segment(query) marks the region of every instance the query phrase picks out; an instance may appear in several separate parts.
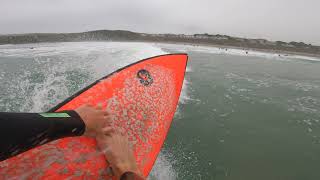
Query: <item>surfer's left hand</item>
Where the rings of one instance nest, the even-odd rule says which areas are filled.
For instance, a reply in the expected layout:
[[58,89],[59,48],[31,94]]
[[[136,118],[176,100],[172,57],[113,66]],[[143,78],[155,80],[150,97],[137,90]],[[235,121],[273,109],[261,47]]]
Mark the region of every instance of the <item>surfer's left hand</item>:
[[95,107],[88,105],[83,105],[75,110],[79,115],[85,124],[86,126],[84,135],[86,136],[93,137],[97,136],[95,135],[100,132],[102,128],[106,126],[110,121],[111,117],[107,110],[103,110],[101,105],[99,105],[96,107]]
[[139,169],[135,158],[134,153],[127,136],[122,134],[117,130],[110,126],[102,128],[102,133],[97,135],[96,138],[98,146],[105,155],[115,175],[119,179],[123,179],[122,176],[126,173],[130,172],[134,174],[133,178],[128,179],[144,180],[144,179]]

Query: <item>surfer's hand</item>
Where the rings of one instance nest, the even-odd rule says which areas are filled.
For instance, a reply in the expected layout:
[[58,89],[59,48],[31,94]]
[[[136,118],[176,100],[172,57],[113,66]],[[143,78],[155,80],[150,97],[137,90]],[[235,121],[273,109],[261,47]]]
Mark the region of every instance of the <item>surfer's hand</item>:
[[113,171],[118,180],[119,179],[120,179],[123,174],[127,172],[131,172],[137,174],[135,175],[141,176],[141,174],[139,170],[131,147],[129,142],[128,137],[122,135],[111,127],[110,126],[102,129],[102,134],[97,135],[96,140],[97,138],[97,143],[100,149],[105,155],[112,168]]
[[93,107],[88,105],[83,105],[75,110],[79,115],[85,124],[85,131],[84,135],[87,136],[93,137],[100,132],[102,128],[107,125],[110,121],[110,116],[108,112],[107,111],[103,111],[101,106],[99,104],[97,107]]

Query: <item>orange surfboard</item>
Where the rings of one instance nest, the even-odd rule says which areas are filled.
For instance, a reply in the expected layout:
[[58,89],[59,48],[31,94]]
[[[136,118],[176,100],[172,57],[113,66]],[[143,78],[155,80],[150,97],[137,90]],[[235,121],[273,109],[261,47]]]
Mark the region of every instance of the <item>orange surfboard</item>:
[[[186,54],[173,54],[169,55],[163,55],[142,60],[118,70],[102,78],[69,98],[52,109],[51,112],[55,112],[65,110],[75,109],[84,104],[90,104],[95,106],[100,104],[105,108],[112,112],[114,125],[128,134],[129,139],[133,146],[134,152],[138,165],[144,176],[148,176],[164,142],[176,110],[184,78],[188,58]],[[58,140],[52,142],[33,149],[0,163],[0,179],[110,179],[112,176],[108,169],[107,159],[97,149],[96,142],[93,138],[81,137],[72,137]]]

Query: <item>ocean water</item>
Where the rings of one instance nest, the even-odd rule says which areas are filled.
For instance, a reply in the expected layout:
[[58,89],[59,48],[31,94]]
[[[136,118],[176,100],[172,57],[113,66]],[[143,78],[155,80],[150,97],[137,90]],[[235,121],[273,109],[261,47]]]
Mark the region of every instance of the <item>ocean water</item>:
[[150,175],[149,179],[171,180],[180,179],[212,179],[216,180],[235,179],[255,180],[286,179],[290,180],[297,179],[320,179],[320,173],[318,169],[320,162],[320,59],[298,56],[290,56],[283,54],[271,54],[260,52],[218,48],[184,45],[141,43],[97,42],[74,42],[70,43],[50,43],[15,45],[0,45],[0,111],[38,112],[45,111],[99,78],[119,68],[139,60],[156,55],[178,52],[186,52],[190,55],[184,85],[175,117],[166,141]]

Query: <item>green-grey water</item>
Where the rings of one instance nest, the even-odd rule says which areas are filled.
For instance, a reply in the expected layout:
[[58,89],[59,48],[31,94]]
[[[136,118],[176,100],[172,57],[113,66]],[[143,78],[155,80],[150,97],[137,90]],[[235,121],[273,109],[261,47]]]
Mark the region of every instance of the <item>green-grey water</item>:
[[178,142],[182,144],[183,151],[181,159],[176,160],[178,168],[182,167],[187,173],[178,174],[178,177],[189,179],[239,179],[320,179],[320,174],[317,170],[320,159],[319,131],[320,109],[320,86],[319,75],[320,63],[305,61],[280,61],[254,57],[229,56],[190,52],[192,72],[187,75],[192,91],[192,103],[188,103],[181,106],[183,117],[175,122],[168,139],[167,144],[168,149]]
[[178,109],[165,144],[150,175],[150,179],[202,179],[225,180],[233,179],[242,180],[295,180],[306,179],[315,180],[320,179],[318,168],[320,160],[320,61],[301,57],[290,57],[251,52],[247,56],[240,51],[224,50],[218,49],[176,45],[133,43],[110,43],[93,42],[89,43],[68,43],[25,45],[10,45],[0,46],[0,82],[1,86],[0,99],[0,111],[45,111],[98,78],[118,68],[143,58],[160,54],[176,52],[187,52],[189,56],[189,63],[185,82]]

